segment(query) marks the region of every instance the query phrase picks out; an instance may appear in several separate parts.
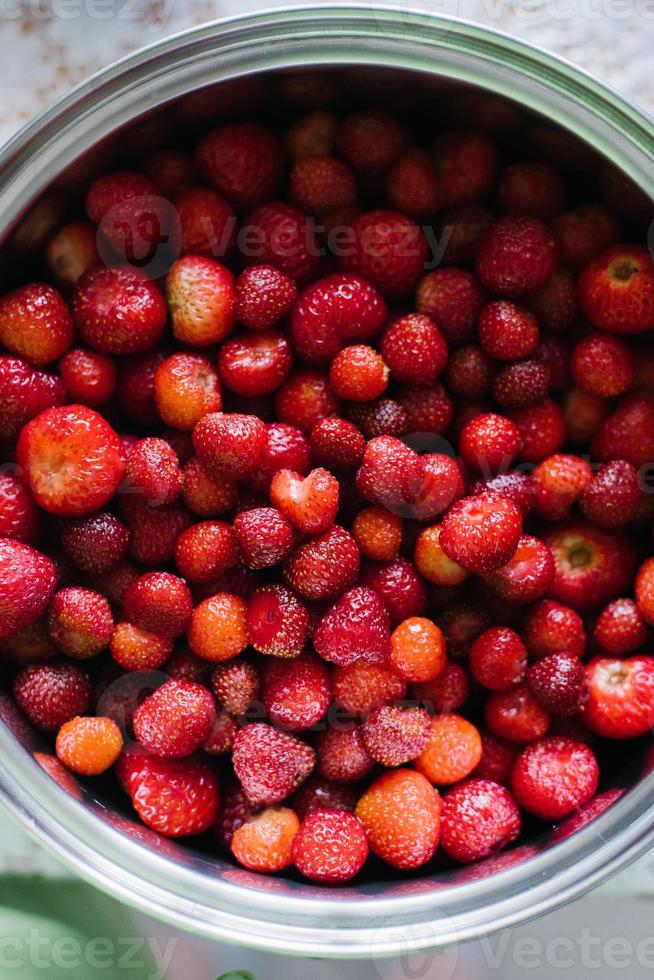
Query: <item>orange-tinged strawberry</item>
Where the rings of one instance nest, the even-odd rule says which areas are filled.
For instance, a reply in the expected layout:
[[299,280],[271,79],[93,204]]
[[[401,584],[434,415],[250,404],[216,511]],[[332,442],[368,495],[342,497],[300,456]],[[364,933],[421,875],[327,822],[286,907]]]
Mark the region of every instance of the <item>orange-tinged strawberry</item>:
[[112,719],[100,716],[88,717],[78,716],[63,724],[56,737],[56,755],[68,768],[81,775],[88,776],[100,775],[112,766],[117,759],[122,748],[123,740],[119,727]]
[[383,774],[366,790],[359,800],[355,812],[365,829],[370,850],[392,866],[406,870],[419,868],[432,858],[438,845],[440,830],[441,802],[439,794],[423,775],[411,770],[400,768]]
[[300,822],[294,811],[287,807],[268,807],[253,816],[235,830],[231,840],[231,850],[238,863],[252,871],[267,873],[273,873],[283,870],[291,865],[293,860],[293,841],[300,827]]
[[225,266],[211,258],[199,255],[186,255],[176,261],[169,270],[166,279],[166,294],[172,318],[173,333],[177,340],[192,347],[205,347],[220,342],[231,333],[235,325],[235,281],[233,273]]

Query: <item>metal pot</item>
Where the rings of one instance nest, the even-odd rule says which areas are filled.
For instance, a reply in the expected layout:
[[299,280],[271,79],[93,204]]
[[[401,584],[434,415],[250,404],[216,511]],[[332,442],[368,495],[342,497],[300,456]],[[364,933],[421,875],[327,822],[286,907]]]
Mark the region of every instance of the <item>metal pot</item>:
[[[638,782],[599,819],[554,846],[544,837],[468,871],[436,871],[409,879],[387,878],[333,890],[309,885],[290,878],[266,878],[238,869],[228,862],[164,840],[124,818],[83,788],[79,800],[66,793],[33,761],[34,737],[15,716],[7,698],[0,707],[7,724],[0,726],[0,800],[34,836],[79,873],[122,900],[176,925],[218,939],[274,951],[315,956],[380,957],[419,948],[439,948],[520,922],[570,900],[634,859],[650,845],[654,828],[654,775]],[[383,102],[399,91],[409,101],[436,89],[449,95],[468,85],[517,101],[524,109],[575,134],[654,197],[654,128],[652,121],[596,80],[544,52],[470,24],[391,8],[323,6],[252,15],[202,27],[155,45],[102,72],[42,114],[9,143],[0,157],[0,228],[7,237],[34,200],[85,150],[133,120],[198,88],[264,72],[264,88],[274,72],[326,68],[377,95]]]

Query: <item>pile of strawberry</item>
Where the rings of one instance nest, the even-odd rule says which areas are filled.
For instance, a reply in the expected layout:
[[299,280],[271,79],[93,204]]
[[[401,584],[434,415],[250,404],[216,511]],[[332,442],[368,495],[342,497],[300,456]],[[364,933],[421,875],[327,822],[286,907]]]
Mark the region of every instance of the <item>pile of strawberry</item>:
[[[619,795],[603,765],[608,740],[645,737],[654,721],[654,659],[646,651],[654,618],[654,558],[648,558],[654,510],[645,477],[654,457],[654,349],[643,343],[654,326],[654,262],[643,243],[650,207],[630,183],[605,167],[598,182],[590,152],[564,135],[539,126],[527,162],[514,160],[514,134],[471,131],[443,132],[428,147],[417,146],[398,119],[375,109],[339,116],[323,108],[303,113],[278,133],[253,122],[220,124],[187,149],[157,147],[139,171],[120,160],[71,199],[79,212],[42,235],[50,204],[41,202],[31,261],[52,284],[31,281],[0,298],[0,657],[18,709],[55,744],[39,761],[67,787],[72,773],[91,778],[111,769],[144,824],[165,836],[200,835],[250,870],[276,873],[292,866],[315,882],[346,882],[373,856],[409,872],[436,856],[462,864],[487,857],[519,839],[525,814],[564,835],[598,813]],[[164,238],[174,255],[165,276],[156,271]],[[441,260],[426,268],[435,237]]]

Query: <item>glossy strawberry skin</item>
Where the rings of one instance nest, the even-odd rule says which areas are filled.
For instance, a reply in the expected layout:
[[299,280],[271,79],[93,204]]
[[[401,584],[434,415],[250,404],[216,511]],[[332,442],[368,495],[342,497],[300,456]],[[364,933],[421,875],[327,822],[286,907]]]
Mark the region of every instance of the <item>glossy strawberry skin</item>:
[[7,637],[36,621],[46,609],[57,583],[57,572],[54,564],[50,559],[27,544],[6,538],[0,538],[0,605],[2,609],[2,616],[0,624],[0,638]]
[[167,837],[191,836],[205,832],[215,823],[220,798],[218,780],[210,764],[201,759],[163,759],[155,756],[133,752],[126,752],[121,755],[116,767],[119,778],[141,820],[153,830]]
[[46,510],[60,516],[77,517],[101,508],[114,496],[124,476],[126,464],[121,441],[106,420],[92,409],[75,405],[48,409],[23,427],[17,446],[17,459],[25,475],[25,480],[37,502]]
[[62,724],[76,716],[85,714],[91,698],[91,686],[88,674],[75,664],[39,664],[26,667],[16,676],[13,686],[13,694],[18,705],[37,728],[49,732],[57,731]]
[[145,274],[130,266],[115,266],[108,268],[98,266],[89,270],[79,281],[74,291],[72,307],[75,324],[84,341],[91,347],[102,352],[113,354],[132,354],[147,350],[158,342],[163,334],[167,313],[165,300],[158,288]]
[[176,758],[188,756],[202,745],[210,736],[216,715],[213,698],[209,691],[201,685],[186,681],[169,680],[141,703],[134,715],[133,721],[136,738],[150,752],[163,758]]
[[294,348],[301,359],[312,365],[321,366],[329,364],[343,346],[354,341],[366,342],[375,337],[382,329],[387,310],[385,301],[372,284],[360,276],[343,273],[323,278],[305,288],[299,296],[292,313],[290,330]]
[[282,801],[305,780],[315,765],[315,754],[312,748],[292,735],[278,731],[265,723],[254,723],[240,730],[235,739],[232,758],[235,771],[250,802],[257,804],[272,804]]
[[357,587],[346,592],[318,623],[313,634],[314,647],[321,657],[340,666],[347,666],[360,660],[370,663],[380,663],[386,660],[390,652],[390,635],[388,615],[383,602],[374,590],[363,587]]
[[63,297],[50,285],[34,283],[20,288],[0,299],[0,342],[10,351],[24,358],[35,367],[42,366],[62,356],[73,343],[73,325],[71,316]]
[[643,655],[620,660],[608,658],[596,658],[590,661],[586,668],[590,691],[584,711],[584,720],[591,730],[604,737],[617,738],[635,737],[648,731],[652,724],[652,689],[654,685],[654,658]]
[[330,531],[301,545],[287,557],[283,565],[283,573],[288,584],[299,592],[301,596],[312,601],[330,600],[355,582],[359,569],[359,550],[353,538],[344,528],[335,525]]

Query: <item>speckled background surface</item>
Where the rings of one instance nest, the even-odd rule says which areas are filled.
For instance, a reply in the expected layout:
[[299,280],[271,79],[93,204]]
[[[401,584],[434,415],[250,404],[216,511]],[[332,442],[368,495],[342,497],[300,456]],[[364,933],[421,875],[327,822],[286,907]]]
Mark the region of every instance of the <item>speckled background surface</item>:
[[[92,73],[141,46],[155,42],[175,32],[217,18],[276,5],[265,0],[75,0],[0,0],[0,61],[5,94],[0,101],[0,143],[8,137],[44,105]],[[512,34],[564,56],[654,113],[654,92],[652,48],[654,37],[654,0],[395,0],[394,6],[444,13],[486,25]],[[295,6],[294,0],[276,6]]]

